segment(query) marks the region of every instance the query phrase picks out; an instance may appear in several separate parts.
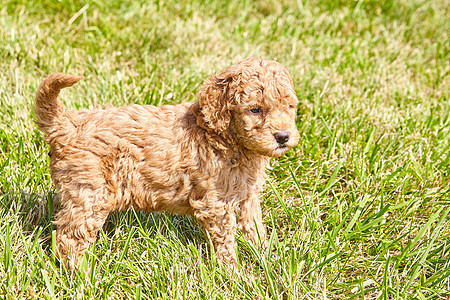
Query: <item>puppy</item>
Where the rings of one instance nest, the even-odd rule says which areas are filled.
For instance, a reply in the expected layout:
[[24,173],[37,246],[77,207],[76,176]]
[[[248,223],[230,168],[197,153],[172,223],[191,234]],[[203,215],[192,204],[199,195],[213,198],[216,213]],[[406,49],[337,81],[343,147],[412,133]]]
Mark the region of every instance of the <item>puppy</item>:
[[46,134],[46,141],[50,147],[50,172],[59,196],[61,207],[54,222],[57,226],[56,241],[61,259],[67,261],[71,269],[76,268],[84,252],[95,239],[110,212],[117,210],[167,211],[171,213],[193,215],[209,234],[219,259],[236,267],[235,234],[237,224],[247,238],[257,245],[259,239],[264,243],[266,234],[262,221],[260,202],[258,195],[265,181],[265,171],[271,157],[278,157],[284,154],[298,143],[299,135],[295,122],[297,99],[290,74],[282,65],[276,62],[252,57],[233,65],[220,74],[209,78],[198,93],[198,102],[157,107],[133,105],[116,108],[111,107],[77,111],[66,108],[57,98],[61,89],[73,85],[82,78],[60,73],[49,75],[39,86],[35,103],[36,124]]

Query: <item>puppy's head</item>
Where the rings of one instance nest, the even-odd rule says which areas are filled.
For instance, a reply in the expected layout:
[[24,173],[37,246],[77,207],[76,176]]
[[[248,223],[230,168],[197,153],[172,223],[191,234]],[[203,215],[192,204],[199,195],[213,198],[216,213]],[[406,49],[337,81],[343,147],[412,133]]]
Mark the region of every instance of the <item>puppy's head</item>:
[[296,108],[298,101],[293,86],[293,81],[287,70],[279,63],[252,57],[244,60],[230,67],[220,74],[212,76],[204,85],[198,94],[202,122],[207,129],[219,134],[226,132],[232,134],[239,145],[259,154],[267,156],[281,156],[298,143],[299,135],[295,122]]

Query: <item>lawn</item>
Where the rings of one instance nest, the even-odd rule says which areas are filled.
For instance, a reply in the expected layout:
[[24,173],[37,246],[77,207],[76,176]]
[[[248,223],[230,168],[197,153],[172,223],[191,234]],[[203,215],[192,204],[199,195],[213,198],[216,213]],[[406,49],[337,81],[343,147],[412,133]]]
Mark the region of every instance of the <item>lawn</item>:
[[[233,0],[193,1],[69,0],[50,1],[2,0],[0,8],[0,298],[15,299],[72,299],[450,299],[450,7],[447,0],[356,1],[352,0],[244,1]],[[38,84],[47,73],[60,72],[86,76],[82,82],[62,92],[61,97],[68,108],[82,108],[110,104],[118,106],[132,103],[157,105],[196,101],[196,92],[207,77],[251,55],[281,62],[291,73],[299,100],[297,125],[301,135],[300,144],[283,157],[272,161],[267,184],[261,198],[265,223],[270,236],[269,249],[259,250],[238,236],[239,271],[233,273],[220,267],[202,230],[192,217],[132,211],[112,214],[86,256],[80,271],[72,274],[57,262],[54,253],[53,203],[55,195],[48,168],[48,147],[33,121],[32,105]]]

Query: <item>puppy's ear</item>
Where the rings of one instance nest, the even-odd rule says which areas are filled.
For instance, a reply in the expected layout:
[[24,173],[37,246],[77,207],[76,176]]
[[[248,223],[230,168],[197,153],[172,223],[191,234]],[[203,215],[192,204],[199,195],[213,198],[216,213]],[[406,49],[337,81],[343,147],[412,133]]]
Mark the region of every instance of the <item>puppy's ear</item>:
[[234,99],[235,88],[237,84],[239,75],[238,69],[236,66],[232,66],[219,75],[214,75],[206,81],[202,88],[199,91],[197,95],[201,112],[199,117],[203,118],[202,123],[210,129],[218,133],[225,131],[229,126],[231,118],[231,114],[230,110],[236,99]]

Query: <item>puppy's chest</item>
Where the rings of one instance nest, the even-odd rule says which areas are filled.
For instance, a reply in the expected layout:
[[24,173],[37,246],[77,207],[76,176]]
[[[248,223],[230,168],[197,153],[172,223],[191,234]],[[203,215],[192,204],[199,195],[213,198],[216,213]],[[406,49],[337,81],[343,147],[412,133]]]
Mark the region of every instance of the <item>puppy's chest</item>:
[[228,164],[222,166],[216,170],[202,170],[202,176],[194,180],[194,190],[193,197],[197,200],[209,195],[213,195],[222,201],[227,202],[239,202],[247,198],[250,193],[258,193],[263,187],[265,180],[265,174],[264,170],[239,166],[235,167]]

